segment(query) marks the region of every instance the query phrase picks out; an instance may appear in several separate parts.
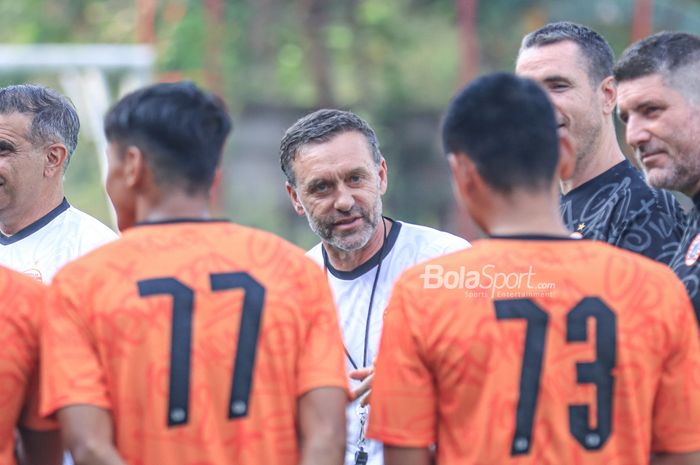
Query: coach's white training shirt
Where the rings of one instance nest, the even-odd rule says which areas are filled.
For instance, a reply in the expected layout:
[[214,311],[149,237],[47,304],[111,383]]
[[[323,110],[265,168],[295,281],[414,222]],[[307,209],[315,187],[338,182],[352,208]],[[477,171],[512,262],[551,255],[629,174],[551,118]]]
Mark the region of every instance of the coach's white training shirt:
[[43,217],[11,236],[0,233],[0,264],[28,275],[44,283],[48,284],[59,269],[68,262],[100,246],[117,238],[117,234],[109,228],[94,218],[71,206],[65,198],[62,203]]
[[[369,325],[369,331],[366,332],[370,299],[380,257],[378,252],[366,262],[353,271],[340,271],[333,268],[325,257],[321,243],[307,252],[308,256],[325,268],[328,279],[338,311],[345,347],[349,354],[346,358],[347,371],[354,370],[353,362],[360,369],[363,365],[365,338],[367,338],[367,366],[371,366],[376,357],[380,340],[384,311],[388,303],[393,285],[403,271],[417,263],[468,247],[469,243],[463,239],[448,233],[422,226],[391,220],[393,224],[386,238],[381,252],[383,256],[373,300]],[[361,428],[362,410],[359,406],[359,401],[349,403],[346,413],[347,417],[347,433],[345,465],[354,465]],[[383,465],[383,452],[381,443],[367,439],[363,450],[369,454],[368,465]],[[361,383],[351,379],[350,384],[353,389]]]

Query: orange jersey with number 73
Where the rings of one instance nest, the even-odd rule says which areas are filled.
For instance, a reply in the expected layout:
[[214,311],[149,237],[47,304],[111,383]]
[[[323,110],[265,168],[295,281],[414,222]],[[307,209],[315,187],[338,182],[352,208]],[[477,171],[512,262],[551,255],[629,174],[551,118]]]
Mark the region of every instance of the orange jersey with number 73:
[[409,270],[399,279],[387,309],[372,396],[368,436],[395,446],[424,448],[436,442],[438,465],[504,464],[599,464],[618,465],[647,464],[651,453],[700,451],[700,348],[697,323],[683,285],[666,266],[602,243],[542,237],[514,237],[477,241],[472,249],[439,258]]

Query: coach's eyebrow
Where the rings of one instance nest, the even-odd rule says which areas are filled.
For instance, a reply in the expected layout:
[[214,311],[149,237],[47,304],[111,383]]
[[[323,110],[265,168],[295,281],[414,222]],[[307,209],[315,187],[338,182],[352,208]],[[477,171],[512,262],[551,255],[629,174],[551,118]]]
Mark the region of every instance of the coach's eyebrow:
[[571,84],[572,82],[570,79],[560,75],[551,75],[553,76],[548,76],[543,79],[543,83],[549,84],[556,83],[564,83]]
[[333,181],[327,179],[317,178],[318,179],[313,179],[306,184],[305,188],[308,192],[312,192],[316,191],[319,187],[323,186],[324,184],[331,185],[333,184]]
[[369,170],[363,167],[359,167],[359,168],[352,169],[351,171],[347,173],[346,177],[358,176],[363,177],[369,176],[370,174]]
[[[658,99],[650,98],[637,103],[632,107],[629,110],[637,114],[644,114],[649,111],[652,111],[656,109],[666,109],[668,105],[663,102],[658,101]],[[621,111],[618,105],[618,116],[623,123],[627,123],[628,117],[629,117],[628,110]]]

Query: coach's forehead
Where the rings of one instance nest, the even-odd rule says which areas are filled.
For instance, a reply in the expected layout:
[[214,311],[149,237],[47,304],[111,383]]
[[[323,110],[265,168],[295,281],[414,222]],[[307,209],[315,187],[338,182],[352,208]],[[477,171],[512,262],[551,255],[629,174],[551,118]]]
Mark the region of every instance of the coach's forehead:
[[302,183],[306,179],[321,177],[334,177],[345,172],[362,167],[366,169],[370,169],[375,166],[370,148],[364,135],[356,131],[347,131],[339,134],[324,142],[306,144],[298,150],[294,159],[293,167],[296,176]]
[[554,43],[539,45],[523,49],[516,60],[516,73],[527,77],[536,76],[540,76],[551,73],[567,73],[571,72],[573,66],[578,71],[582,71],[587,73],[588,64],[579,45],[571,40],[565,40]]
[[618,94],[617,99],[618,113],[624,121],[628,112],[637,110],[641,106],[645,105],[649,102],[661,100],[666,101],[675,97],[682,98],[676,91],[669,86],[665,78],[659,72],[634,79],[621,81],[618,85]]
[[10,113],[0,113],[0,139],[15,141],[19,139],[28,139],[33,119],[33,115],[17,112],[12,112]]

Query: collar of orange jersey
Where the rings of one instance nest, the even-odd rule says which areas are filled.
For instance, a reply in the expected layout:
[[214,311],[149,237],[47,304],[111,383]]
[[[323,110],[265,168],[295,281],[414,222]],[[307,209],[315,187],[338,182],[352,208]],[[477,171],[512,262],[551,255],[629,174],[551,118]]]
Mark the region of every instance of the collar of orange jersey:
[[507,240],[523,240],[546,241],[559,241],[578,240],[582,240],[577,238],[573,238],[569,236],[554,235],[542,234],[513,234],[511,235],[493,235],[489,236],[489,239]]
[[174,219],[168,219],[152,221],[145,221],[134,224],[134,227],[157,225],[173,224],[190,223],[210,223],[227,222],[231,222],[227,219],[223,218],[178,218]]

